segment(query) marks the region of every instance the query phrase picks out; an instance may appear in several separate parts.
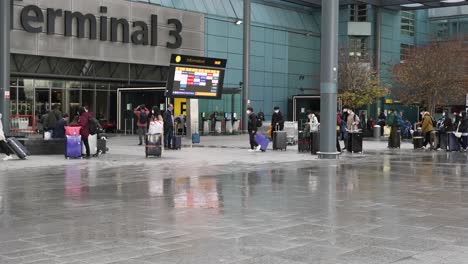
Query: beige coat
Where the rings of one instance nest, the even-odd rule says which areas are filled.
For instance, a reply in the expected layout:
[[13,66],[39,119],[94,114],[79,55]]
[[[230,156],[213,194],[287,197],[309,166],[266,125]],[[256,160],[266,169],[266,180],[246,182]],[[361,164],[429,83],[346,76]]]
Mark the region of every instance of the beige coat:
[[359,129],[358,126],[359,122],[360,124],[360,120],[358,116],[353,112],[352,113],[348,115],[347,120],[347,130],[350,131],[356,131]]

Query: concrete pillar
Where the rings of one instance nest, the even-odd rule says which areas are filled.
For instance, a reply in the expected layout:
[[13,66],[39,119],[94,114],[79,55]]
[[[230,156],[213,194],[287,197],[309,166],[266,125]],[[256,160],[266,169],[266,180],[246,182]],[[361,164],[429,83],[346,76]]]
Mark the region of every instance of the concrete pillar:
[[336,159],[338,155],[336,148],[336,140],[337,134],[336,129],[337,117],[336,119],[337,105],[337,93],[338,59],[338,42],[339,8],[339,0],[322,0],[321,45],[321,82],[320,86],[321,92],[321,105],[320,147],[319,158],[324,159]]
[[9,134],[10,130],[10,20],[11,0],[1,0],[0,3],[0,111],[3,115],[2,122],[3,120],[3,127],[6,134]]
[[249,104],[249,97],[250,61],[250,37],[251,15],[251,0],[244,0],[244,16],[243,23],[244,27],[243,34],[243,94],[241,114],[242,114],[242,130],[247,131],[248,118],[245,112]]
[[[375,63],[375,69],[377,74],[377,78],[380,84],[381,78],[381,47],[382,43],[381,40],[382,16],[382,12],[381,8],[376,6],[375,9]],[[380,98],[376,103],[376,112],[374,113],[377,117],[379,115],[382,108],[382,101]]]
[[187,129],[187,133],[186,137],[191,139],[192,133],[198,133],[199,131],[199,100],[197,99],[188,99],[187,102],[187,119],[186,123]]

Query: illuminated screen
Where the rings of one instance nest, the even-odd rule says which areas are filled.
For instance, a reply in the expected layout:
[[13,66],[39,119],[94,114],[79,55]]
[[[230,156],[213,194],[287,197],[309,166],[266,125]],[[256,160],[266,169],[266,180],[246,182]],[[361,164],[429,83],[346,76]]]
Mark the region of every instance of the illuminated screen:
[[175,69],[174,80],[172,88],[172,93],[174,96],[203,97],[217,97],[219,90],[220,78],[223,70],[213,69],[208,69],[192,67],[181,66],[177,66]]

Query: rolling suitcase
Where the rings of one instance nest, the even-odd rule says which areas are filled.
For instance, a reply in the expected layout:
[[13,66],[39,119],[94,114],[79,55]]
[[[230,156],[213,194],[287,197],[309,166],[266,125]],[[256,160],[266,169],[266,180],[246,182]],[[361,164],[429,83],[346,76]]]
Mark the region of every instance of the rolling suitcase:
[[278,125],[275,132],[273,132],[273,150],[285,150],[286,152],[288,143],[287,140],[287,135],[286,131],[279,131],[279,127]]
[[13,153],[17,155],[19,159],[26,159],[29,154],[28,150],[17,140],[19,139],[13,138],[8,138],[6,141],[8,146],[9,146]]
[[[93,135],[89,135],[88,140],[88,142],[90,150],[90,155],[96,156],[98,152],[97,143],[97,134]],[[86,153],[86,149],[84,143],[82,146],[82,153]]]
[[147,136],[146,134],[145,154],[147,158],[151,156],[160,157],[161,157],[162,153],[162,135],[160,134],[148,134]]
[[310,135],[308,136],[307,137],[303,131],[299,131],[298,136],[298,151],[302,153],[303,152],[309,152],[310,150]]
[[199,144],[200,142],[200,134],[196,133],[193,133],[192,136],[192,144]]
[[269,143],[270,142],[268,138],[263,135],[259,133],[256,133],[255,137],[256,143],[260,145],[262,151],[265,152],[267,150]]
[[320,134],[317,130],[317,132],[312,132],[310,136],[310,146],[311,154],[315,155],[320,149]]
[[415,136],[414,138],[413,136],[413,143],[414,149],[421,149],[423,148],[423,144],[424,138],[419,136]]
[[451,132],[447,133],[448,144],[447,145],[447,151],[451,152],[454,151],[460,151],[460,145],[457,137],[456,137],[454,132]]
[[347,142],[348,144],[347,148],[348,152],[357,153],[361,153],[363,150],[362,146],[363,140],[363,133],[361,132],[348,132],[348,138]]
[[66,137],[65,150],[65,156],[67,159],[74,158],[82,158],[82,144],[81,135],[67,135]]
[[107,143],[107,139],[105,138],[101,138],[97,140],[97,145],[98,155],[102,154],[106,154],[108,152]]

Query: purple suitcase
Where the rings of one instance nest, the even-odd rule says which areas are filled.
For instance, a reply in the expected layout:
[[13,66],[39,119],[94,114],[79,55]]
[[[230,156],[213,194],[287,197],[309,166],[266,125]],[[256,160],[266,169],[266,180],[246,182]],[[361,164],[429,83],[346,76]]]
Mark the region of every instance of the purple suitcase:
[[68,158],[81,158],[82,156],[82,148],[81,135],[69,136],[68,134],[66,137],[65,157]]
[[263,135],[259,133],[256,133],[255,138],[256,142],[261,146],[261,150],[264,151],[266,151],[270,142],[270,140],[266,137]]

